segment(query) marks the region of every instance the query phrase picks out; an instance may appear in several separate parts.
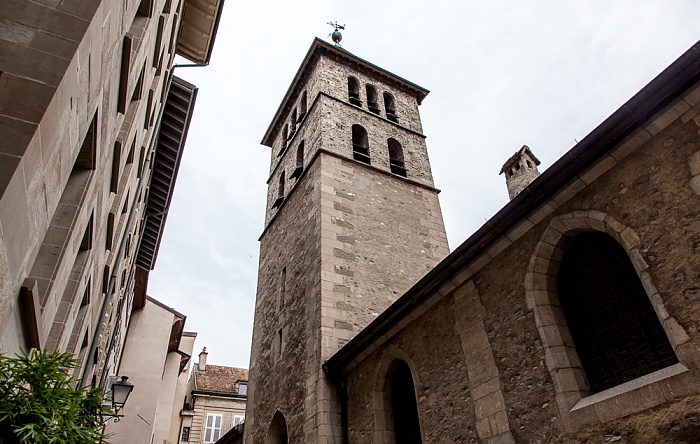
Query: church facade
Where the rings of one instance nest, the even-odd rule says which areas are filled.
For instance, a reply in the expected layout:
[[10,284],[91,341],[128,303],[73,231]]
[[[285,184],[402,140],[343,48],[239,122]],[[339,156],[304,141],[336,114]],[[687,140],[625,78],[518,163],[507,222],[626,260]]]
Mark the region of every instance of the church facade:
[[428,91],[319,39],[312,46],[262,142],[273,148],[266,225],[261,241],[261,263],[256,308],[245,443],[326,442],[381,443],[460,442],[693,442],[700,434],[697,413],[700,408],[700,275],[700,177],[700,42],[693,47],[541,175],[536,175],[537,158],[524,146],[503,168],[514,180],[509,203],[449,255],[417,109]]

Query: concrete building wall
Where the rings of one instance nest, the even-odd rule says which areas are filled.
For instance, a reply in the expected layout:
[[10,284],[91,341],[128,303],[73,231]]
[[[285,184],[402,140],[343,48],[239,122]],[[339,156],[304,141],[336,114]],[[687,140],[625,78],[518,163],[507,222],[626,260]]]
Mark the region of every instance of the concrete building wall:
[[[75,353],[85,366],[92,366],[89,375],[102,375],[115,371],[131,306],[130,280],[141,217],[129,218],[133,211],[142,216],[144,195],[149,177],[147,153],[154,136],[154,124],[165,96],[183,3],[179,0],[66,2],[46,4],[12,0],[4,2],[0,51],[4,61],[0,78],[0,130],[2,136],[0,181],[0,351],[9,355],[32,346]],[[111,281],[114,289],[102,314],[102,303]],[[99,337],[96,356],[88,353],[95,337]],[[125,54],[127,40],[133,43]],[[20,305],[28,307],[23,317]]]
[[[183,418],[181,414],[188,393],[191,362],[187,364],[186,370],[179,374],[172,407],[170,423],[170,428],[168,438],[170,442],[175,443],[179,442],[180,438],[180,434],[183,426],[191,424],[184,424]],[[196,337],[196,333],[185,332],[182,336],[179,351],[191,357],[194,349],[194,344]]]
[[[696,86],[652,118],[504,235],[471,263],[453,272],[402,325],[386,335],[378,348],[348,371],[348,428],[351,443],[390,442],[385,385],[388,365],[396,358],[409,363],[414,385],[423,442],[463,440],[493,443],[534,442],[571,443],[613,441],[636,443],[692,442],[700,433],[695,417],[700,397],[700,334],[696,326],[700,315],[698,292],[700,257],[696,254],[700,232],[700,186],[697,178],[700,173],[700,86]],[[558,301],[556,275],[569,236],[588,231],[607,233],[626,250],[679,363],[591,396],[581,364]]]

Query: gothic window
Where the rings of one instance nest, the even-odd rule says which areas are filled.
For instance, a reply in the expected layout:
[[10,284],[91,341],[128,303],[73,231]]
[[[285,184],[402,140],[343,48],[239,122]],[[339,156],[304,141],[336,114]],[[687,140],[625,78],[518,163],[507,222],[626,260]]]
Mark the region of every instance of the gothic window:
[[354,77],[350,76],[348,79],[348,94],[350,103],[359,106],[363,105],[360,99],[360,92],[359,81]]
[[352,126],[352,134],[353,156],[354,159],[367,164],[370,164],[370,159],[368,139],[367,131],[360,125],[356,124]]
[[300,177],[303,171],[304,161],[304,141],[302,140],[297,148],[296,159],[296,163],[295,168],[290,177],[291,178],[296,178]]
[[388,138],[388,147],[390,163],[390,168],[392,173],[405,177],[407,176],[406,171],[402,147],[400,143],[392,138]]
[[301,96],[301,97],[299,105],[299,109],[298,122],[301,122],[305,116],[307,112],[307,93],[308,92],[304,91]]
[[288,124],[285,124],[284,128],[283,129],[281,143],[280,151],[278,153],[278,157],[282,155],[285,150],[287,146],[288,134],[289,136],[288,128]]
[[386,114],[387,119],[397,123],[398,118],[396,114],[395,103],[394,98],[389,92],[384,92],[383,95]]
[[275,208],[280,206],[284,199],[285,187],[285,173],[286,172],[282,171],[279,178],[278,193],[276,200],[273,203],[272,207]]
[[572,240],[562,260],[558,276],[558,287],[560,303],[590,387],[591,393],[599,392],[672,365],[678,361],[648,297],[626,252],[610,235],[599,232],[587,232],[579,235]]
[[377,91],[373,85],[369,84],[366,87],[366,93],[368,105],[368,109],[372,112],[376,114],[380,113],[378,102]]
[[411,370],[406,362],[396,359],[390,366],[386,378],[384,391],[385,413],[386,417],[385,421],[388,431],[393,433],[396,444],[418,444],[422,443],[415,391]]
[[287,425],[284,417],[281,412],[277,411],[274,416],[272,420],[265,439],[265,444],[288,444],[288,438]]

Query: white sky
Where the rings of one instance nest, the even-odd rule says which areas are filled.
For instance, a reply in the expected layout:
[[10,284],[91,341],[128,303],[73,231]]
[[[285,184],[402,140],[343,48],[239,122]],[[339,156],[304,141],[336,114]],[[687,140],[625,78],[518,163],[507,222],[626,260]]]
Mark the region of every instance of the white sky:
[[440,198],[450,246],[453,250],[508,201],[504,177],[497,175],[504,161],[525,143],[542,162],[542,172],[700,38],[700,4],[697,0],[621,1],[448,1],[444,0],[336,1],[227,0],[210,65],[204,68],[178,68],[175,73],[200,88],[159,256],[149,283],[149,295],[187,315],[185,330],[198,332],[194,355],[207,346],[210,364],[248,367],[252,329],[259,247],[258,238],[263,228],[270,150],[259,143],[315,36],[330,40],[328,20],[347,25],[342,43],[346,50],[432,91],[420,107],[436,186],[442,190]]

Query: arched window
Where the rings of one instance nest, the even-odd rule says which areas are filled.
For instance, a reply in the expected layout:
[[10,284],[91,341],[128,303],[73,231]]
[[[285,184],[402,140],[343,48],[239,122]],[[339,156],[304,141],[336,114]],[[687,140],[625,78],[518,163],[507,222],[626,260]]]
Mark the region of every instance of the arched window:
[[279,178],[278,193],[278,195],[272,206],[273,208],[278,207],[280,206],[284,199],[285,189],[284,191],[285,185],[285,173],[286,172],[282,171]]
[[354,77],[350,76],[348,79],[348,94],[350,103],[359,106],[363,105],[360,99],[360,92],[359,81]]
[[383,95],[386,115],[387,119],[397,123],[398,118],[396,114],[395,103],[394,98],[389,92],[384,92]]
[[393,429],[396,444],[418,444],[422,443],[418,412],[412,375],[408,364],[402,360],[396,359],[391,364],[388,370],[384,387],[385,426],[390,433]]
[[297,149],[296,158],[296,165],[294,170],[290,178],[296,178],[300,177],[303,171],[304,161],[304,141],[302,140],[299,145]]
[[376,114],[380,113],[378,102],[378,97],[376,88],[370,84],[366,84],[366,93],[368,106],[368,110]]
[[354,159],[367,164],[370,164],[370,156],[369,151],[368,136],[366,130],[360,125],[356,124],[352,126],[352,134],[353,156]]
[[301,98],[299,104],[299,109],[298,122],[301,122],[305,116],[307,112],[307,93],[308,92],[304,91],[301,96]]
[[289,125],[285,124],[282,134],[281,145],[280,150],[278,154],[278,157],[282,155],[285,150],[287,146],[288,134],[288,126]]
[[288,436],[287,425],[284,417],[281,412],[277,411],[273,417],[265,439],[265,444],[288,444]]
[[406,177],[406,171],[402,147],[400,143],[392,138],[388,138],[388,146],[390,165],[391,172],[401,176]]
[[288,140],[291,140],[294,136],[296,132],[297,116],[297,108],[294,108],[292,112],[290,121],[291,125],[291,131],[288,137]]
[[651,303],[627,254],[620,244],[609,235],[601,232],[587,232],[577,236],[572,240],[563,257],[558,275],[558,287],[560,303],[592,393],[599,392],[672,365],[678,361]]

